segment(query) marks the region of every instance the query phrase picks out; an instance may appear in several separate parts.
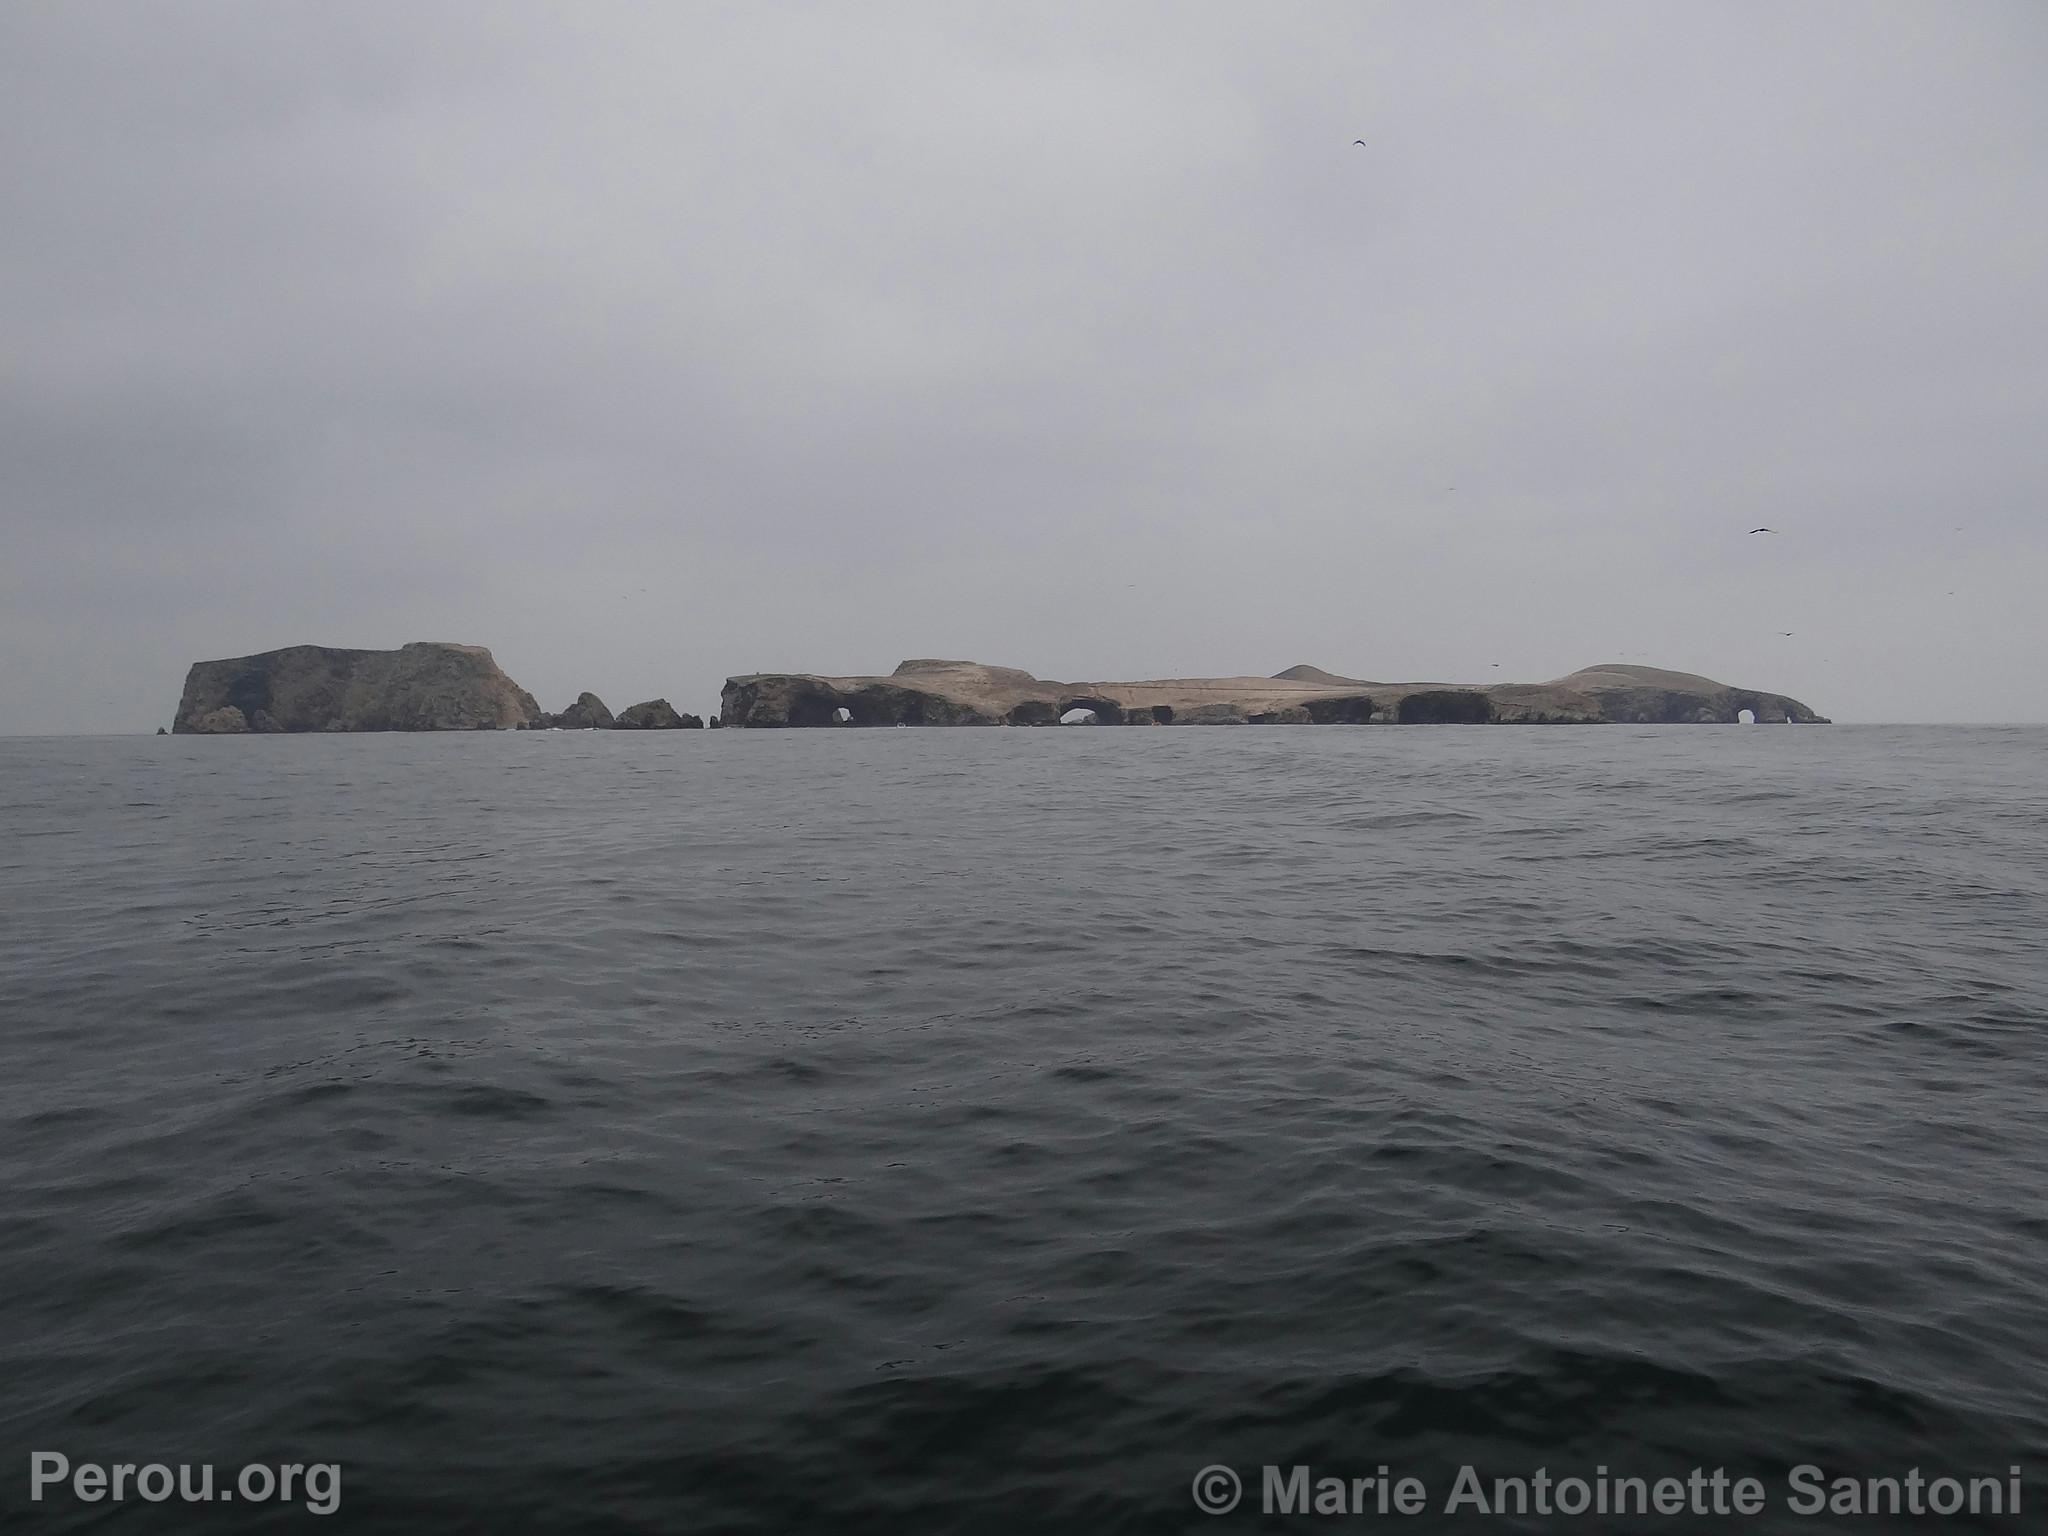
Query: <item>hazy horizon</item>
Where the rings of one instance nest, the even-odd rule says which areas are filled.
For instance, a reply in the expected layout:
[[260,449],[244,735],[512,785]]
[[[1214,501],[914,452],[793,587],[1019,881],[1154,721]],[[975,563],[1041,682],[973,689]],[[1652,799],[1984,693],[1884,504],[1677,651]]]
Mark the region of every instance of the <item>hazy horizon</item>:
[[614,707],[657,696],[708,714],[728,674],[886,672],[910,656],[964,657],[1069,680],[1275,673],[1298,662],[1385,681],[1537,681],[1620,660],[1792,695],[1841,722],[2046,722],[2048,523],[2048,12],[2033,4],[1616,5],[941,7],[348,6],[210,0],[152,8],[16,7],[0,17],[0,646],[0,732],[136,732],[169,724],[189,663],[303,643],[384,648],[427,638],[481,644],[549,710],[589,688]]

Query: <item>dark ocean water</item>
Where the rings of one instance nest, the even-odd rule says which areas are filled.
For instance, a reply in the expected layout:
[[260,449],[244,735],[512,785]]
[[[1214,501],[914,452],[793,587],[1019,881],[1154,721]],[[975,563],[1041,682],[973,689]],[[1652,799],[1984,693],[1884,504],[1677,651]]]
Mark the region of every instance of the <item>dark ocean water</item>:
[[[1113,1531],[1353,1528],[1359,1521],[1259,1515],[1262,1465],[1422,1480],[1430,1512],[1366,1525],[1466,1530],[2048,1530],[2048,730],[1372,727],[0,740],[0,1517],[8,1530]],[[1444,1516],[1464,1464],[1484,1476],[1683,1476],[1696,1466],[1764,1480],[1770,1505],[1757,1520]],[[103,1463],[340,1464],[340,1511],[321,1520],[297,1504],[30,1501],[32,1453]],[[1785,1479],[1802,1462],[1845,1476],[2025,1476],[2019,1518],[1796,1518]],[[1197,1512],[1190,1482],[1209,1463],[1240,1473],[1245,1503],[1222,1519]]]

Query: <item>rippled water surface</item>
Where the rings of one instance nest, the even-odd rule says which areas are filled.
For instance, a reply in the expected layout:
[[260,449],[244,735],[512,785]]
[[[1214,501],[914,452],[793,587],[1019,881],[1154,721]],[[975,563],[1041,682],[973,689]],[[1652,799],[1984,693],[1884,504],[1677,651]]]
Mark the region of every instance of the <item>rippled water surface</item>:
[[[1773,1508],[1749,1529],[1927,1529],[1927,1520],[1798,1521],[1782,1508],[1785,1472],[2027,1474],[2026,1515],[1946,1529],[2048,1530],[2048,733],[2040,730],[1340,727],[0,741],[0,1176],[0,1511],[11,1529],[1215,1531],[1331,1524],[1258,1515],[1260,1466],[1418,1476],[1439,1507],[1456,1471],[1679,1475],[1700,1464],[1767,1479]],[[29,1503],[29,1453],[43,1448],[82,1462],[339,1462],[342,1510],[321,1523],[296,1506]],[[1403,1529],[1692,1529],[1696,1521],[1443,1517],[1394,1520]],[[1243,1473],[1246,1503],[1225,1519],[1197,1513],[1189,1481],[1211,1462]]]

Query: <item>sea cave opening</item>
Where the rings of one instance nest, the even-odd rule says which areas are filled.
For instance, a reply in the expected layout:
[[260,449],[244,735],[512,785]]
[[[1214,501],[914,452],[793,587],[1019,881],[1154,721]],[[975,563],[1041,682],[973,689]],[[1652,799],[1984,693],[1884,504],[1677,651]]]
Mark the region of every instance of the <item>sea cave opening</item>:
[[1758,722],[1754,709],[1744,708],[1737,713],[1737,723],[1745,725],[1752,725]]
[[1100,723],[1094,709],[1076,706],[1065,711],[1059,718],[1059,724],[1064,725],[1094,725]]
[[1396,708],[1396,719],[1403,724],[1428,723],[1488,723],[1493,717],[1493,706],[1486,694],[1475,689],[1437,689],[1408,694],[1401,698]]

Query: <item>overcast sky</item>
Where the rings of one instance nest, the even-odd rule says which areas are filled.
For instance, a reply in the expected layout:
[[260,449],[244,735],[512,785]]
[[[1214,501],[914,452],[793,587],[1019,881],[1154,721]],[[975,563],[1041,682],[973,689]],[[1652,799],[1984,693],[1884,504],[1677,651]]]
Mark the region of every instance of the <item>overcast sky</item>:
[[728,673],[887,671],[904,656],[966,656],[1069,679],[1272,672],[1301,661],[1376,680],[1542,679],[1608,659],[1650,662],[1795,695],[1842,720],[2048,720],[2048,5],[2011,3],[1139,4],[33,3],[0,11],[0,730],[134,730],[169,722],[188,662],[302,642],[381,647],[421,638],[481,643],[550,709],[589,687],[615,707],[654,695],[709,713]]

